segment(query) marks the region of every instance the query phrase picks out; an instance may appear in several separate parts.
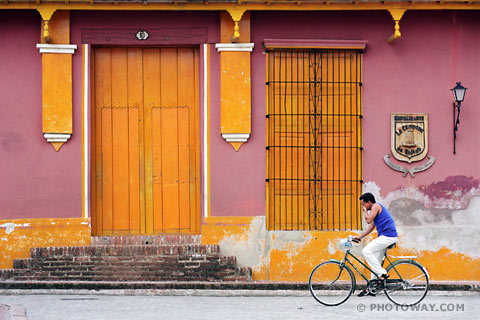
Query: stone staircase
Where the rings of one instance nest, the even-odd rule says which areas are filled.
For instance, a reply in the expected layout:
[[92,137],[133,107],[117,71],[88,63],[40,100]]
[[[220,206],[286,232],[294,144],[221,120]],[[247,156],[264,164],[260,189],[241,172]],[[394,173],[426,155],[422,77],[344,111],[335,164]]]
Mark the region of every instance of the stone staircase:
[[127,236],[105,237],[92,237],[91,246],[77,247],[57,247],[31,248],[30,258],[14,260],[13,269],[0,270],[0,281],[92,281],[121,282],[184,281],[207,281],[212,282],[235,281],[251,281],[251,269],[237,266],[236,257],[221,256],[219,245],[201,245],[201,236],[193,235],[166,235],[162,236]]

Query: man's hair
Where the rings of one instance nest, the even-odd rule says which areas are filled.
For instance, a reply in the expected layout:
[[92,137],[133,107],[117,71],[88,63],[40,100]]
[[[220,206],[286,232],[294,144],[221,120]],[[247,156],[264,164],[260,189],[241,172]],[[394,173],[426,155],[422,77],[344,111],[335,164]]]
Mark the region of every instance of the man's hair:
[[365,193],[360,196],[359,200],[364,200],[362,201],[367,202],[376,203],[376,201],[374,195],[370,193]]

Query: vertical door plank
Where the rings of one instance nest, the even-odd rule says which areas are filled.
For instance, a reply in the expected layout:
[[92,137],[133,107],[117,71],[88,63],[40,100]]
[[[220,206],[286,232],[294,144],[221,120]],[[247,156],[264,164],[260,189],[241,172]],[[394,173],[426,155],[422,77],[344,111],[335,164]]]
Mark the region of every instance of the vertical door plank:
[[179,182],[178,169],[179,171],[178,127],[177,108],[169,107],[165,108],[162,108],[161,116],[162,154],[162,174],[163,196],[163,209],[164,231],[170,231],[178,229],[179,223],[179,189],[178,191]]
[[[160,98],[161,94],[160,89],[160,49],[156,48],[144,49],[143,74],[144,92],[144,136],[145,178],[145,217],[146,225],[145,233],[150,234],[154,232],[154,212],[153,205],[154,201],[153,182],[153,176],[152,123],[152,108],[160,106]],[[161,195],[156,197],[155,202],[161,201]]]
[[127,85],[128,72],[127,71],[127,48],[112,48],[112,55],[112,126],[113,152],[112,164],[113,172],[113,222],[114,230],[123,233],[129,229],[129,212],[128,157],[128,120],[127,99],[128,90]]
[[[90,69],[94,71],[89,74],[90,77],[89,81],[92,85],[90,91],[91,97],[91,114],[90,118],[91,134],[91,148],[90,152],[91,156],[90,163],[91,161],[91,170],[90,175],[91,179],[90,184],[91,188],[91,199],[90,197],[91,205],[91,219],[92,237],[101,234],[101,227],[100,229],[101,222],[98,214],[96,214],[99,200],[99,195],[98,186],[99,180],[97,159],[99,159],[98,144],[97,125],[98,119],[97,111],[95,90],[96,86],[98,72],[96,66],[97,57],[94,50],[91,53],[91,64]],[[84,50],[84,55],[89,53]],[[86,181],[85,180],[86,185],[90,183]],[[83,119],[83,121],[88,121],[87,119]],[[84,152],[88,152],[86,149]]]
[[113,231],[113,182],[112,161],[113,157],[112,152],[112,109],[105,107],[101,109],[101,121],[102,133],[101,131],[102,149],[101,153],[102,155],[102,193],[103,199],[102,203],[103,205],[102,209],[103,215],[102,228],[104,234],[111,234]]
[[190,228],[190,177],[191,168],[189,156],[190,154],[190,139],[189,116],[189,107],[180,107],[178,110],[178,139],[179,143],[178,150],[179,182],[178,186],[179,198],[179,227],[182,231]]
[[178,85],[177,52],[177,48],[162,48],[161,51],[161,92],[162,90],[161,105],[164,107],[174,107],[178,106],[177,101],[177,94],[179,89],[183,90],[185,88],[178,88],[177,83]]
[[162,110],[161,114],[162,138],[162,173],[163,195],[163,218],[165,231],[173,231],[178,230],[180,218],[179,211],[179,175],[178,122],[178,116],[177,112],[178,102],[178,90],[183,88],[178,88],[177,48],[163,48],[161,51],[161,90],[162,94],[161,99]]
[[[196,233],[200,233],[200,215],[201,211],[200,204],[200,185],[199,181],[200,165],[200,134],[199,136],[200,128],[199,105],[200,98],[199,91],[199,47],[193,48],[194,54],[194,67],[192,81],[194,84],[193,110],[192,108],[189,113],[190,125],[190,171],[191,169],[190,178],[190,219],[191,223],[189,232]],[[204,174],[208,175],[208,171]]]
[[96,88],[95,103],[98,108],[107,107],[111,107],[111,66],[111,49],[107,48],[98,48],[95,52],[95,64],[96,68],[95,73],[95,84]]
[[[96,132],[95,139],[96,139],[95,143],[96,147],[95,152],[96,156],[94,161],[96,184],[96,199],[95,203],[97,228],[97,232],[101,234],[103,231],[103,210],[105,198],[105,192],[108,191],[103,189],[103,181],[104,177],[103,168],[104,163],[102,153],[102,138],[103,134],[102,123],[102,108],[111,108],[111,50],[107,48],[100,48],[96,50],[95,57],[95,128]],[[111,229],[111,222],[109,225],[109,229]],[[107,201],[110,199],[107,195]]]
[[178,96],[178,103],[180,107],[178,110],[178,118],[179,163],[179,195],[180,229],[189,231],[191,226],[191,206],[195,203],[192,199],[191,194],[194,181],[195,151],[193,148],[196,143],[191,143],[192,135],[192,131],[191,125],[195,123],[194,113],[190,111],[195,110],[195,85],[194,70],[195,66],[194,61],[194,48],[178,48],[178,85],[179,89]]
[[142,232],[141,223],[144,219],[144,199],[143,192],[144,188],[142,183],[144,174],[143,157],[143,123],[139,115],[143,114],[143,51],[139,48],[128,48],[128,96],[129,118],[129,179],[130,201],[130,232],[138,234]]
[[128,167],[129,177],[128,185],[129,191],[129,233],[140,233],[140,176],[139,145],[139,108],[128,108],[128,161],[129,169]]
[[129,228],[129,172],[128,137],[128,108],[112,108],[112,112],[113,158],[112,169],[113,167],[113,222],[114,230],[124,234]]
[[127,83],[128,74],[127,67],[127,48],[113,48],[112,51],[112,107],[127,107],[127,92],[128,94]]
[[161,108],[157,107],[152,109],[152,162],[153,202],[153,231],[155,232],[163,230],[163,200],[162,193],[163,195],[162,174],[162,136],[162,121]]
[[103,103],[103,75],[106,63],[105,62],[106,50],[96,49],[93,55],[93,62],[94,72],[93,74],[94,82],[93,98],[94,108],[92,112],[93,116],[92,128],[94,129],[94,141],[95,149],[92,149],[92,168],[93,176],[92,185],[95,185],[95,193],[93,194],[92,208],[94,211],[94,215],[92,216],[95,226],[94,228],[97,234],[102,234],[102,208],[103,204],[102,195],[102,174],[101,151],[102,144],[101,141],[101,106]]

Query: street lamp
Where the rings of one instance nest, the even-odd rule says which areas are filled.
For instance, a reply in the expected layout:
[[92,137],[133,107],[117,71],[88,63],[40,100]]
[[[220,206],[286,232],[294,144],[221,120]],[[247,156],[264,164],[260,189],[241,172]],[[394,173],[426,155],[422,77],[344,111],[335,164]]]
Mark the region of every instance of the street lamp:
[[455,87],[451,89],[454,100],[453,105],[453,109],[454,131],[454,149],[453,153],[456,154],[455,142],[456,140],[456,133],[458,130],[459,119],[461,103],[463,102],[467,88],[463,87],[460,82],[457,82]]

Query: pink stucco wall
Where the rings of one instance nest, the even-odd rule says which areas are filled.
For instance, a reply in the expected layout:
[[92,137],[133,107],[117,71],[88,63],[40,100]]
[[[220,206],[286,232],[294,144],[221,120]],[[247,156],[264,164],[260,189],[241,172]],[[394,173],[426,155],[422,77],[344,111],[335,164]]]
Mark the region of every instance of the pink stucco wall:
[[[390,45],[385,41],[393,32],[393,23],[388,11],[372,12],[252,12],[251,33],[255,48],[252,54],[252,137],[237,153],[219,138],[212,141],[212,205],[213,215],[256,215],[265,213],[265,135],[266,129],[265,112],[266,108],[265,85],[265,57],[263,50],[263,39],[347,39],[368,41],[363,63],[364,84],[363,89],[364,133],[364,181],[374,181],[381,189],[382,193],[387,193],[397,188],[430,184],[458,175],[479,177],[480,167],[477,162],[480,155],[477,139],[480,135],[480,127],[475,124],[480,115],[480,109],[475,107],[480,94],[475,88],[478,81],[480,63],[478,56],[480,45],[476,39],[480,26],[476,12],[407,12],[401,22],[402,38]],[[407,178],[387,167],[383,161],[383,156],[390,152],[390,113],[429,113],[429,154],[434,156],[437,161],[429,170]],[[465,86],[470,87],[463,105],[460,128],[457,140],[457,155],[453,155],[452,108],[450,89],[460,80]],[[218,134],[217,118],[212,118],[212,135]]]
[[[385,194],[400,187],[429,185],[455,176],[480,177],[480,167],[476,162],[480,155],[477,139],[480,135],[480,127],[475,123],[480,116],[480,109],[476,105],[479,95],[478,84],[480,44],[477,40],[480,24],[477,12],[423,11],[407,12],[401,22],[402,38],[390,45],[385,41],[393,32],[393,23],[387,11],[365,12],[252,12],[251,17],[251,33],[255,48],[252,54],[252,135],[237,153],[220,135],[220,55],[212,49],[211,63],[210,178],[211,215],[216,216],[265,215],[265,152],[266,130],[265,113],[266,107],[264,39],[355,39],[368,41],[363,64],[364,85],[363,90],[364,130],[364,181],[374,181]],[[219,14],[215,12],[71,12],[71,43],[80,45],[73,57],[73,90],[74,134],[58,153],[43,138],[41,124],[41,57],[34,45],[39,42],[40,17],[36,11],[0,11],[0,20],[8,28],[0,28],[0,73],[0,194],[0,218],[80,217],[82,204],[81,175],[81,129],[82,75],[81,34],[82,28],[125,28],[208,27],[208,43],[219,42]],[[390,152],[390,113],[429,113],[429,153],[437,159],[433,167],[413,178],[404,178],[383,164],[383,156]],[[450,90],[458,80],[469,88],[462,110],[460,127],[457,140],[457,155],[453,155],[452,110]]]
[[[213,51],[211,61],[212,65],[211,74],[211,109],[210,130],[211,151],[210,155],[211,163],[211,216],[253,216],[265,214],[265,127],[263,123],[265,119],[265,110],[256,106],[256,97],[252,95],[252,133],[248,141],[241,146],[238,152],[221,137],[220,129],[220,54]],[[256,77],[252,75],[252,89],[255,85]]]
[[[476,40],[480,25],[476,12],[407,12],[402,20],[401,26],[402,38],[392,45],[386,44],[383,37],[370,38],[364,65],[364,112],[366,116],[364,123],[364,142],[366,147],[364,161],[364,181],[375,181],[381,186],[383,194],[400,187],[425,185],[457,175],[480,177],[478,140],[480,129],[476,122],[480,115],[480,110],[477,106],[480,94],[478,89],[480,65],[478,58],[480,46]],[[429,154],[435,157],[436,163],[427,171],[417,174],[415,178],[403,178],[400,174],[389,169],[383,162],[382,157],[390,151],[390,133],[389,114],[404,112],[429,114]],[[453,155],[453,110],[450,90],[458,80],[469,88],[462,108],[460,126],[456,143],[457,154]],[[377,29],[383,35],[389,35],[391,23]]]
[[[81,217],[81,145],[79,115],[80,104],[75,103],[74,108],[74,135],[58,152],[44,139],[42,131],[42,82],[41,55],[36,47],[40,39],[40,15],[35,11],[18,11],[2,10],[0,14],[0,20],[3,26],[0,30],[0,149],[0,219],[54,217]],[[75,99],[78,95],[78,87],[74,89]]]
[[208,27],[208,42],[218,42],[219,34],[219,14],[215,12],[200,13],[184,12],[95,12],[71,11],[71,43],[79,46],[73,57],[73,136],[57,153],[43,137],[42,122],[41,56],[35,46],[40,40],[40,16],[37,11],[27,11],[0,11],[0,20],[7,28],[0,29],[0,56],[1,60],[0,95],[0,165],[0,219],[82,217],[82,149],[81,126],[82,92],[82,64],[81,33],[83,28],[137,28]]

